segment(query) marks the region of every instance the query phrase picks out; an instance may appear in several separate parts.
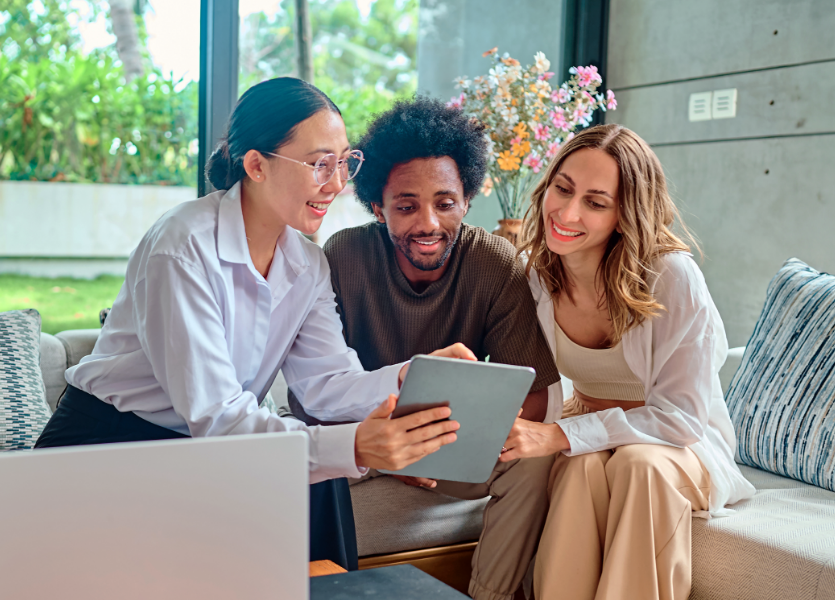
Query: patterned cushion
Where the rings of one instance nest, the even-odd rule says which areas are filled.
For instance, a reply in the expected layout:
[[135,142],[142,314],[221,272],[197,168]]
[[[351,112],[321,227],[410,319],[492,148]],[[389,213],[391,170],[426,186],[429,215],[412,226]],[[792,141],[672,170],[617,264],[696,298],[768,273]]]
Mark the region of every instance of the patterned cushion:
[[769,284],[765,305],[744,354],[742,362],[728,390],[727,403],[738,437],[738,462],[835,491],[835,277],[816,271],[797,259],[789,259]]
[[0,313],[0,451],[28,449],[33,446],[50,417],[39,362],[40,315],[36,310],[31,309]]

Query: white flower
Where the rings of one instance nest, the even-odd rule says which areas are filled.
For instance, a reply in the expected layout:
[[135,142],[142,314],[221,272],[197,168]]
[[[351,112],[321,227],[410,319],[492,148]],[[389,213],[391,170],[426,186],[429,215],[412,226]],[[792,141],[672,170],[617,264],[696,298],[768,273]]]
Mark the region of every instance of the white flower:
[[463,90],[465,90],[469,88],[472,82],[465,77],[459,77],[459,78],[455,80],[456,85]]
[[550,61],[546,58],[544,53],[540,51],[535,54],[535,68],[539,74],[545,73],[550,66]]

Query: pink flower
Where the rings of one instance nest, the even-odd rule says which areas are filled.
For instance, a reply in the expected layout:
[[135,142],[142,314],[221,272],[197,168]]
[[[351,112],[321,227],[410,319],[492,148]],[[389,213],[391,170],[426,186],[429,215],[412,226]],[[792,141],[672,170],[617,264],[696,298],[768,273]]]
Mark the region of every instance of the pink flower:
[[573,132],[572,132],[566,137],[566,141],[570,141],[571,140],[575,137],[575,133]]
[[519,136],[514,138],[511,140],[511,145],[520,145],[522,142],[522,138],[523,137]]
[[538,124],[534,126],[534,135],[536,140],[543,141],[550,139],[550,129],[547,125],[543,124]]
[[446,105],[447,107],[454,108],[462,108],[465,101],[465,94],[461,92],[460,96],[453,96],[450,101]]
[[546,81],[550,79],[554,76],[554,72],[546,72],[538,76],[539,81],[540,80],[546,80]]
[[555,128],[564,131],[568,131],[569,127],[562,109],[558,108],[556,110],[551,112],[549,115]]
[[539,173],[543,165],[543,161],[534,153],[531,153],[524,159],[523,164],[529,167],[535,173]]
[[567,103],[570,99],[570,94],[568,90],[562,87],[553,91],[551,95],[551,99],[553,103],[563,104]]
[[550,159],[554,157],[558,152],[561,147],[559,143],[555,141],[550,144],[548,149],[546,152],[545,156]]
[[617,102],[615,98],[615,94],[611,90],[607,90],[606,97],[606,105],[607,109],[614,110],[617,106]]
[[585,124],[583,125],[588,125],[590,121],[591,112],[584,108],[577,107],[573,113],[572,117],[575,122],[579,122]]
[[581,87],[586,87],[593,83],[601,83],[602,79],[598,72],[597,67],[592,65],[587,67],[576,67],[576,72],[578,76],[578,85]]

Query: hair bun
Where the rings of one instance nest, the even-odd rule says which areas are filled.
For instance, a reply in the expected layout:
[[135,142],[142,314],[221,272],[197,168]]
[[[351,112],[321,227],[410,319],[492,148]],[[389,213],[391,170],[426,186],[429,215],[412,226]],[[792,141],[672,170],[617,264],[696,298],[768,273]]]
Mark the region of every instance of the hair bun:
[[228,144],[226,140],[222,140],[218,145],[211,155],[207,163],[205,172],[208,179],[217,190],[226,190],[234,185],[234,181],[230,182],[232,167]]

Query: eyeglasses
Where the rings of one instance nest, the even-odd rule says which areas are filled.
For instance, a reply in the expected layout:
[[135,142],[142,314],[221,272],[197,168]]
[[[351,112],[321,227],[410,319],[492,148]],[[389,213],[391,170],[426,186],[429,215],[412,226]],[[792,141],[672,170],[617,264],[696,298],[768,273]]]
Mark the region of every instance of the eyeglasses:
[[315,164],[311,164],[293,159],[285,156],[268,152],[263,153],[275,157],[282,158],[314,169],[314,179],[318,185],[324,185],[330,181],[338,167],[343,181],[347,181],[352,179],[356,176],[360,169],[364,160],[364,154],[359,150],[352,150],[345,159],[337,159],[336,155],[331,153],[323,156],[317,160]]

